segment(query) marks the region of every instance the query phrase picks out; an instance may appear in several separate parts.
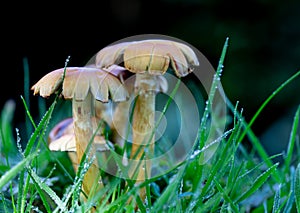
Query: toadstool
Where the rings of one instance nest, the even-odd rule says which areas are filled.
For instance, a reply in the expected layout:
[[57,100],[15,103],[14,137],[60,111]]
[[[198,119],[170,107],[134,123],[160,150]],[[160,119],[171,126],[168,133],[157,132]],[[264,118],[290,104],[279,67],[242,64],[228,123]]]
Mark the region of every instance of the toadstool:
[[[124,63],[124,67],[135,74],[135,94],[137,97],[133,114],[133,122],[132,126],[133,136],[132,142],[131,159],[137,154],[136,160],[140,160],[141,156],[145,155],[146,164],[146,168],[143,170],[143,162],[139,165],[137,178],[137,183],[145,180],[145,176],[150,177],[151,165],[148,159],[153,156],[155,140],[153,136],[153,132],[155,127],[154,112],[155,114],[155,96],[158,90],[158,76],[164,75],[169,67],[171,67],[178,78],[184,77],[193,71],[193,66],[198,66],[199,64],[198,58],[192,48],[183,43],[164,39],[147,39],[143,40],[128,42],[124,42],[108,46],[99,51],[96,56],[96,66],[100,68],[105,68],[115,64],[120,64]],[[142,189],[140,193],[141,198],[145,199],[145,189]],[[148,147],[148,155],[145,154],[145,148]]]
[[[48,140],[48,145],[50,150],[53,151],[66,151],[72,163],[74,171],[77,172],[78,170],[78,161],[76,153],[76,143],[75,138],[73,118],[69,117],[64,119],[58,123],[53,127],[49,133]],[[105,139],[104,135],[101,134],[101,131],[98,131],[94,137],[94,138],[93,142],[95,146],[96,152],[105,152],[110,150],[109,147],[113,147],[112,143],[106,139]],[[93,131],[96,132],[98,127],[97,120],[96,122],[96,117],[93,117],[92,120],[93,127]]]
[[[95,100],[107,103],[110,99],[117,102],[126,100],[128,96],[128,93],[119,80],[111,74],[98,68],[90,67],[67,67],[63,68],[57,69],[47,74],[43,77],[35,84],[30,88],[34,91],[34,95],[39,94],[43,97],[48,97],[55,92],[62,86],[61,95],[66,99],[72,99],[72,110],[74,129],[76,148],[77,161],[80,162],[85,153],[89,143],[92,138],[94,133],[92,121],[95,112],[94,105],[94,100]],[[91,166],[85,174],[82,186],[84,192],[89,196],[95,193],[102,187],[102,183],[98,166],[96,161],[94,160]],[[92,156],[95,155],[95,146],[92,142],[91,147],[91,152]],[[99,180],[99,184],[95,184],[95,180]],[[92,159],[88,156],[90,161]]]

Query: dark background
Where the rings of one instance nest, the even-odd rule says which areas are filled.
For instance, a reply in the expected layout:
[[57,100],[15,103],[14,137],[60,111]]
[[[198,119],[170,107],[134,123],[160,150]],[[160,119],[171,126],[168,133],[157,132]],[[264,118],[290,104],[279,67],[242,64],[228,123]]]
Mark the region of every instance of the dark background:
[[[23,122],[25,118],[24,108],[19,95],[24,95],[24,70],[23,59],[27,58],[30,74],[30,86],[51,70],[63,67],[67,57],[71,56],[69,66],[83,66],[97,52],[105,46],[120,39],[139,34],[163,34],[179,38],[194,46],[204,54],[216,69],[226,37],[229,37],[229,46],[225,61],[225,66],[222,81],[223,87],[227,96],[234,103],[239,100],[239,106],[244,108],[244,115],[248,121],[266,98],[283,82],[300,68],[300,1],[273,1],[261,0],[245,1],[197,0],[154,0],[150,1],[132,0],[111,0],[111,1],[91,3],[87,2],[54,4],[47,2],[37,4],[9,2],[1,7],[1,64],[2,68],[1,99],[1,109],[6,100],[11,99],[15,100],[17,104],[15,115],[15,126]],[[299,93],[300,89],[300,79],[298,78],[282,91],[266,108],[253,127],[254,131],[267,143],[284,145],[287,141],[293,114],[300,101]],[[36,115],[37,97],[30,95],[32,115]]]

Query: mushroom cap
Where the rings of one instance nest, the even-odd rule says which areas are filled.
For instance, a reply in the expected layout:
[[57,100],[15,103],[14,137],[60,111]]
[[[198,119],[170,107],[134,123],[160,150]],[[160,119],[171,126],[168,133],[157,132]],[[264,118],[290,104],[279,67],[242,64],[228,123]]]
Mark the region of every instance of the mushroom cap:
[[128,93],[126,89],[118,79],[118,78],[108,72],[98,68],[90,67],[66,67],[65,77],[63,80],[63,76],[65,68],[61,68],[53,71],[47,74],[38,81],[31,89],[34,90],[34,95],[39,94],[43,97],[48,97],[52,94],[57,91],[62,84],[62,94],[65,99],[70,99],[74,98],[79,101],[85,99],[89,91],[91,92],[95,99],[104,102],[108,102],[110,97],[114,101],[124,101],[128,98]]
[[141,73],[148,72],[154,75],[161,75],[165,73],[170,65],[173,69],[178,77],[183,77],[187,75],[193,71],[193,66],[198,66],[199,64],[198,58],[192,48],[182,43],[169,40],[157,39],[149,39],[147,40],[136,41],[130,42],[124,42],[113,45],[108,46],[99,51],[96,56],[96,66],[101,68],[108,67],[114,64],[119,64],[123,62],[126,69],[134,73]]
[[[52,151],[71,151],[76,152],[76,144],[72,118],[66,118],[55,125],[53,129],[50,131],[48,141],[49,139],[49,149]],[[107,151],[110,149],[109,148],[108,144],[112,144],[111,142],[105,139],[103,135],[97,133],[94,138],[94,142],[93,144],[95,145],[96,151]],[[96,118],[94,116],[92,120],[93,125],[93,129],[96,130],[97,128]]]

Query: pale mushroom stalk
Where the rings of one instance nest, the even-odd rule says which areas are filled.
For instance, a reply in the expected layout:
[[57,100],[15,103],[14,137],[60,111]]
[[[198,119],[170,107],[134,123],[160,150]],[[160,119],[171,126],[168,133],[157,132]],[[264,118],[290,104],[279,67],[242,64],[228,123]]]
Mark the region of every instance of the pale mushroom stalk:
[[[132,143],[130,154],[130,159],[132,159],[129,169],[129,176],[139,180],[138,183],[151,176],[151,164],[149,159],[151,159],[154,152],[155,132],[155,128],[156,122],[154,125],[155,103],[155,97],[158,92],[167,92],[167,83],[165,78],[160,75],[154,75],[152,76],[146,72],[142,74],[138,73],[131,78],[126,79],[125,84],[126,88],[131,94],[132,98],[135,98],[135,103],[132,112],[130,110],[130,105],[131,101],[122,102],[118,104],[114,111],[112,126],[114,132],[114,141],[118,143],[122,148],[125,141],[130,139],[135,143]],[[124,165],[128,165],[127,150],[127,147],[124,151],[123,162]],[[132,138],[128,130],[128,123],[132,124]],[[129,119],[131,112],[133,117],[132,122]],[[144,157],[146,163],[138,160]],[[133,173],[136,171],[141,171],[139,172]]]
[[[94,110],[92,94],[89,91],[87,95],[83,101],[79,101],[73,98],[72,101],[74,129],[76,145],[76,152],[78,161],[80,162],[89,144],[93,137],[94,132],[93,131],[92,119]],[[85,193],[90,196],[101,189],[103,185],[100,172],[99,167],[96,160],[94,160],[85,175],[82,186]],[[90,149],[91,151],[91,156],[95,156],[95,148],[93,142]],[[97,182],[95,182],[95,178],[99,178]],[[88,161],[90,158],[88,155]],[[94,189],[92,193],[91,192],[92,189]]]
[[[137,171],[138,173],[136,178],[138,183],[141,181],[145,180],[146,176],[150,177],[151,172],[151,168],[150,161],[147,161],[147,158],[153,154],[154,150],[154,145],[155,139],[153,133],[155,126],[155,99],[157,84],[156,76],[151,75],[147,73],[139,74],[138,72],[136,75],[135,93],[137,96],[137,98],[133,112],[133,121],[132,125],[133,129],[133,140],[130,157],[132,159],[137,160],[137,164],[135,168],[131,168],[131,172]],[[142,158],[143,154],[146,161],[146,165],[143,165],[143,162],[139,162],[138,160]],[[146,192],[143,190],[141,195],[144,197]],[[136,174],[130,174],[130,176],[134,176]],[[148,152],[144,153],[146,149]]]

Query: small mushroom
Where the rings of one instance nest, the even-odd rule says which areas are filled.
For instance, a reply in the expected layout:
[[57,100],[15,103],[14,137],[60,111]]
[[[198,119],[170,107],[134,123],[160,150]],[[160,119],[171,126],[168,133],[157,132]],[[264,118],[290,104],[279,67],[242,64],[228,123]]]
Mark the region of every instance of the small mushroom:
[[[126,100],[128,96],[128,93],[120,81],[113,75],[101,69],[92,67],[69,67],[57,69],[43,76],[37,83],[33,85],[31,89],[34,90],[34,95],[39,93],[41,96],[46,98],[55,92],[62,86],[62,90],[61,95],[66,99],[72,99],[72,109],[77,158],[79,163],[82,158],[94,133],[92,118],[95,113],[94,100],[100,101],[106,103],[110,100],[118,102]],[[88,196],[92,196],[96,192],[102,188],[102,183],[99,169],[96,161],[94,161],[85,175],[82,186],[84,191]],[[92,156],[95,155],[96,148],[94,143],[92,143],[91,152]],[[99,184],[94,187],[95,180],[99,180]]]
[[[153,132],[155,127],[154,115],[155,111],[155,96],[162,86],[159,83],[159,76],[164,75],[164,74],[170,66],[178,78],[184,77],[193,71],[193,66],[198,66],[199,62],[195,52],[188,46],[182,43],[169,40],[159,39],[147,39],[149,40],[144,40],[129,42],[124,42],[117,44],[108,46],[99,51],[96,56],[96,66],[100,68],[105,68],[114,64],[118,65],[124,63],[124,67],[135,74],[135,81],[134,90],[137,97],[133,114],[133,141],[131,153],[131,159],[136,155],[135,160],[139,160],[144,153],[145,148],[148,147],[148,154],[145,154],[146,165],[144,170],[142,163],[138,169],[137,183],[144,181],[146,176],[150,177],[151,166],[149,160],[151,156],[153,156],[155,140],[153,136]],[[142,189],[140,193],[141,198],[145,199],[145,189]],[[144,150],[140,148],[144,146]]]
[[[61,121],[52,128],[49,134],[48,140],[49,144],[49,149],[52,151],[66,151],[72,163],[75,172],[79,171],[78,170],[78,161],[76,153],[76,143],[75,138],[73,118],[71,116],[70,118],[66,118]],[[110,150],[109,147],[108,142],[110,145],[110,147],[114,147],[110,141],[106,140],[104,136],[99,133],[102,131],[98,131],[95,136],[93,142],[95,145],[96,152],[105,152]],[[97,124],[96,117],[92,117],[93,129],[95,133],[97,128],[98,128]]]

